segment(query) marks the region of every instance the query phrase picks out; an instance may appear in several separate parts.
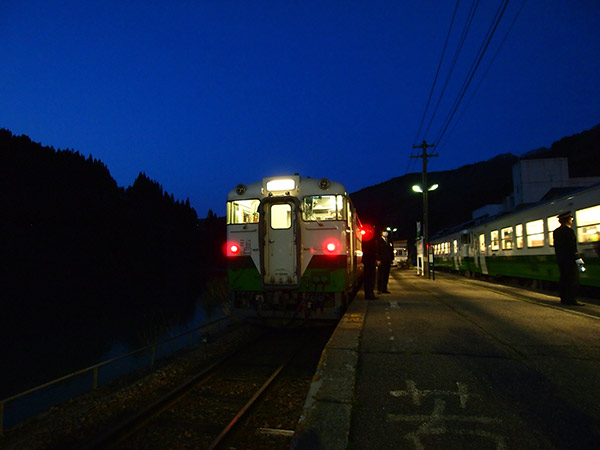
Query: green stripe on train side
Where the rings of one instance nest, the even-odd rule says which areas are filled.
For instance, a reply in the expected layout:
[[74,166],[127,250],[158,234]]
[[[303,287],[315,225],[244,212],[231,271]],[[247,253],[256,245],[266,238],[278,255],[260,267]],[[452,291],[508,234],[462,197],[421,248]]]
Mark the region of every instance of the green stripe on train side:
[[[487,269],[487,274],[491,276],[502,276],[529,279],[558,282],[559,276],[555,255],[505,256],[499,256],[495,255],[484,258]],[[579,284],[589,286],[600,287],[600,259],[596,258],[589,258],[585,265],[586,271],[580,274]],[[473,257],[462,259],[461,270],[466,270],[475,273],[482,273],[482,267],[476,263]],[[455,269],[452,258],[436,258],[436,267],[441,268]]]
[[302,277],[300,292],[344,292],[347,283],[346,280],[346,270],[344,266],[343,268],[326,269],[322,268],[307,268]]
[[232,291],[263,291],[261,276],[258,270],[249,256],[240,256],[242,257],[231,258],[227,270],[227,276],[229,289]]
[[[353,281],[347,277],[346,260],[346,256],[342,255],[328,256],[318,255],[313,257],[308,267],[302,276],[299,291],[304,292],[344,292]],[[231,259],[227,270],[228,286],[231,291],[264,291],[260,273],[253,263],[251,257],[237,257]]]

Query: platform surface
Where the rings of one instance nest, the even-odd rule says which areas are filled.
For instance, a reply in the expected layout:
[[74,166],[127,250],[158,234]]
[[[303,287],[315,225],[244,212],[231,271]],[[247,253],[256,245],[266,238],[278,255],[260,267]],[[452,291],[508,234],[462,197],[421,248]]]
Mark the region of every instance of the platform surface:
[[357,295],[324,350],[297,429],[294,448],[299,449],[542,449],[600,448],[600,305],[588,302],[582,307],[563,307],[556,296],[452,276],[438,274],[435,280],[420,277],[411,271],[393,270],[389,294],[378,295],[378,300],[365,300],[362,292]]

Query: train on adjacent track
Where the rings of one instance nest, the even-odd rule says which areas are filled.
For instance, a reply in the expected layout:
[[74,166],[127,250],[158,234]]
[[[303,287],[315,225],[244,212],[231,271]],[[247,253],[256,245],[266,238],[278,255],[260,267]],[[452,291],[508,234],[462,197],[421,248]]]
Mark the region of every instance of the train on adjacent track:
[[342,184],[324,178],[318,179],[296,175],[269,177],[250,184],[240,184],[227,195],[227,236],[225,252],[228,260],[227,276],[229,294],[235,308],[252,312],[264,318],[339,318],[359,288],[363,276],[361,223],[349,195]]
[[557,216],[569,210],[574,217],[573,228],[577,237],[578,250],[585,263],[585,271],[580,274],[580,285],[596,293],[600,286],[600,185],[594,185],[559,197],[507,213],[474,221],[444,232],[439,233],[431,239],[430,252],[433,252],[434,267],[469,275],[497,278],[510,278],[522,280],[534,280],[539,284],[558,282],[559,274],[554,251],[553,230],[560,226]]

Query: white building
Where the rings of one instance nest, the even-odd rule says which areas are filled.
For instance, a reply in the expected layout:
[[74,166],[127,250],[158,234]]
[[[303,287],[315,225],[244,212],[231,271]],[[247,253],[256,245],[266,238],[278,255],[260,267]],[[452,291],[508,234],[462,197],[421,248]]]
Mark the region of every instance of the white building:
[[587,177],[569,178],[568,158],[546,158],[544,159],[520,159],[513,167],[513,194],[507,198],[504,205],[486,205],[473,212],[473,219],[486,216],[490,216],[514,209],[522,204],[535,203],[543,199],[550,190],[591,186],[596,183],[600,182],[600,177]]
[[569,178],[568,158],[549,158],[547,159],[523,159],[518,161],[513,167],[513,189],[514,207],[524,203],[534,203],[542,199],[547,192],[554,188],[568,188],[585,187],[600,182],[600,177]]

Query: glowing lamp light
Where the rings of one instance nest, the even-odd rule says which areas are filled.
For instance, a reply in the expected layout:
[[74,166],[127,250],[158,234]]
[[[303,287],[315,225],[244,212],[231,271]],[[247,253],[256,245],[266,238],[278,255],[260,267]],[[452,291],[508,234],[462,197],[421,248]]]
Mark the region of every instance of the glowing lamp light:
[[365,224],[361,226],[360,230],[360,234],[361,236],[363,241],[367,241],[373,238],[375,233],[373,226],[366,224]]
[[340,245],[338,241],[334,240],[326,240],[323,245],[323,249],[326,254],[337,254],[339,249],[340,249]]
[[223,253],[228,257],[238,256],[241,252],[241,248],[238,243],[232,242],[226,242],[224,246],[223,247]]
[[277,179],[273,180],[267,181],[266,188],[269,191],[289,191],[295,189],[295,181],[292,179]]
[[[413,184],[412,189],[414,192],[423,193],[422,187],[418,185],[414,185]],[[433,184],[426,190],[431,191],[436,190],[439,186],[439,184]]]

